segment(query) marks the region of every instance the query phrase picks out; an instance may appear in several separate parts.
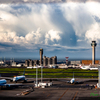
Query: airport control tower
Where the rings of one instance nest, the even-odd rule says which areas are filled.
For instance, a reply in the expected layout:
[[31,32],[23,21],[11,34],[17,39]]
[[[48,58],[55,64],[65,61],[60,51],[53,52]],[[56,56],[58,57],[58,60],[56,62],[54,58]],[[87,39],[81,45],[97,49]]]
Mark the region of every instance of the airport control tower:
[[42,66],[43,54],[43,49],[41,47],[40,52],[40,66]]
[[97,44],[96,41],[92,41],[91,45],[92,47],[92,65],[96,64],[95,63],[95,48]]

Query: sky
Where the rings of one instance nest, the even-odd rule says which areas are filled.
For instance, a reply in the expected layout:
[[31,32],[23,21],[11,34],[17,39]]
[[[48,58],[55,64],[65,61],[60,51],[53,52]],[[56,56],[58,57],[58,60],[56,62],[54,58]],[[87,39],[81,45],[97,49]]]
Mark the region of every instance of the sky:
[[84,59],[92,59],[92,51],[91,42],[95,40],[97,42],[96,51],[96,59],[100,59],[100,8],[100,4],[99,0],[8,0],[0,0],[0,57],[17,58],[39,58],[39,49],[43,47],[43,55],[44,55],[48,57],[57,56],[58,59],[65,59],[65,56],[66,57],[77,59],[79,58]]

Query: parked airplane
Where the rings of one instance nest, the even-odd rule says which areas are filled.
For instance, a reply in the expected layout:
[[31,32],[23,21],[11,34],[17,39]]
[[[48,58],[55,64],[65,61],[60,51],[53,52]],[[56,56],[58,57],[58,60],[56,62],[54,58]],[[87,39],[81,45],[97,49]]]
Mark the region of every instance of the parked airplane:
[[15,82],[22,81],[27,82],[27,78],[26,80],[24,75],[21,76],[14,76],[14,78],[9,81],[13,82],[11,81]]
[[30,67],[26,67],[31,69],[34,68],[41,68],[43,66],[36,66],[32,67],[34,66],[28,66]]
[[[8,82],[4,79],[1,79],[0,82],[0,87],[3,88],[1,87],[5,88],[8,88],[18,86],[22,86],[22,84],[5,84]],[[6,87],[4,87],[4,86],[5,86]]]
[[74,82],[75,84],[74,72],[73,74],[73,78],[69,81],[66,82],[73,84]]
[[96,67],[91,67],[88,69],[93,70],[98,70],[98,68]]
[[34,69],[32,68],[36,68],[38,67],[28,66],[27,68]]
[[80,68],[83,69],[87,69],[88,70],[91,66],[90,65],[86,66],[81,66],[80,64]]
[[19,76],[14,76],[14,78],[9,80],[12,82],[12,81],[15,82],[22,81],[27,82],[27,79],[25,79],[25,68],[24,71],[23,75]]
[[13,78],[3,77],[4,78],[7,80],[10,80],[12,82],[16,82],[17,84],[18,81],[22,81],[27,82],[27,79],[25,79],[25,68],[23,74],[24,75],[18,76],[14,76]]
[[84,82],[82,81],[76,81],[74,77],[74,72],[73,74],[73,78],[69,81],[63,80],[59,80],[65,82],[72,84],[80,84]]
[[81,82],[75,81],[74,74],[73,72],[73,78],[69,81],[67,81],[67,83],[74,84],[79,83],[83,83]]
[[7,82],[5,79],[1,79],[0,82],[0,86],[4,86]]

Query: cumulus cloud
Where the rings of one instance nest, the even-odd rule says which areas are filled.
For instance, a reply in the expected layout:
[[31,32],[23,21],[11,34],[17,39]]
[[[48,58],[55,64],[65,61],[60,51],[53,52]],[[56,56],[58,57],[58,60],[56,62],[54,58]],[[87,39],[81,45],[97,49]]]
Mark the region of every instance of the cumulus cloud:
[[61,9],[63,12],[64,16],[69,23],[71,23],[71,24],[74,29],[76,35],[80,37],[84,37],[84,34],[86,31],[94,21],[94,20],[91,13],[87,11],[88,7],[88,4],[83,4],[77,3],[79,4],[73,3],[67,3],[69,4],[60,5],[62,6]]
[[94,2],[92,1],[96,2],[100,2],[99,0],[0,0],[0,3],[9,3],[10,4],[19,3],[17,4],[22,3],[60,3],[73,2],[85,2],[83,3],[88,2]]
[[[88,29],[85,35],[87,40],[88,39],[90,41],[97,40],[98,43],[100,40],[100,24],[96,23],[92,25],[91,26],[89,30]],[[99,41],[98,42],[98,40],[99,40]]]
[[41,29],[39,27],[36,32],[34,31],[30,32],[24,36],[18,36],[15,32],[7,31],[5,32],[7,33],[0,33],[0,43],[9,43],[18,45],[26,47],[28,49],[33,49],[32,45],[33,46],[36,45],[34,46],[41,44],[39,45],[47,44],[45,45],[49,44],[47,45],[51,44],[47,42],[50,41],[48,42],[52,42],[52,46],[55,42],[56,40],[57,42],[60,38],[59,34],[61,33],[58,31],[51,30],[46,33],[45,32],[43,36]]
[[[88,45],[90,44],[92,40],[96,40],[99,44],[100,40],[99,37],[100,19],[99,21],[100,17],[100,13],[99,10],[95,10],[100,8],[99,4],[100,6],[100,3],[85,3],[87,4],[80,3],[82,4],[78,3],[69,3],[67,4],[61,5],[61,9],[63,12],[63,14],[66,19],[72,26],[75,32],[75,34],[77,37],[77,45],[81,45],[80,44],[82,45],[87,42],[87,46]],[[74,6],[71,6],[72,5]]]
[[[17,46],[12,46],[13,48],[12,47],[11,49],[11,45],[9,50],[14,50],[19,51],[21,52],[25,50],[27,51],[28,50],[32,51],[32,50],[36,51],[40,48],[44,48],[48,51],[54,51],[61,50],[74,51],[90,50],[91,46],[89,48],[90,42],[90,41],[94,39],[98,40],[98,44],[100,42],[99,35],[99,31],[100,23],[99,19],[100,19],[99,9],[100,3],[77,3],[69,2],[71,3],[59,4],[24,4],[8,5],[4,4],[0,5],[0,42],[3,43],[9,43]],[[4,48],[5,46],[4,47],[2,46],[1,48]],[[16,48],[17,47],[19,48],[19,50]],[[93,8],[91,7],[94,6]],[[22,50],[21,48],[22,46]]]
[[84,40],[78,39],[77,42],[80,42]]
[[55,42],[53,41],[56,40],[56,42],[60,40],[61,38],[59,34],[61,34],[61,32],[52,30],[48,31],[48,32],[45,36],[45,42],[47,45],[49,41]]
[[32,31],[33,32],[29,33],[25,36],[25,40],[30,43],[38,44],[39,43],[44,43],[42,42],[43,34],[42,36],[41,31],[39,27],[36,32]]

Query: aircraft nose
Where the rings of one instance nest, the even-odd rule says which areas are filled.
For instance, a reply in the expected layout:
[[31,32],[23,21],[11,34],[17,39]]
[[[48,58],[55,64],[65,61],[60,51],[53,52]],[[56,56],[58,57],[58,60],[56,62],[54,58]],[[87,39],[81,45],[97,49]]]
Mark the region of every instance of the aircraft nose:
[[15,81],[15,78],[12,80]]
[[16,81],[16,77],[14,77],[13,79],[14,83]]

